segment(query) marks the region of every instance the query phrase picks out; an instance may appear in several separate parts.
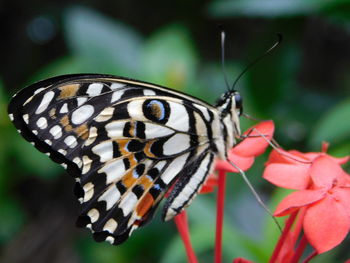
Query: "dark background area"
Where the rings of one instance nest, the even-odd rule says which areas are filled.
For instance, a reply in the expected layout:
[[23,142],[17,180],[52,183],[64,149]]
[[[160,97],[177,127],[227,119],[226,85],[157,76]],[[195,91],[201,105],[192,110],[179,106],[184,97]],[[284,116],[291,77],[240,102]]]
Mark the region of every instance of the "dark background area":
[[[14,93],[29,84],[54,75],[82,72],[107,73],[129,77],[159,84],[186,92],[213,103],[226,88],[221,68],[219,24],[225,27],[226,33],[226,68],[231,84],[247,65],[270,47],[276,40],[276,32],[283,34],[283,42],[278,48],[247,72],[235,87],[243,94],[245,112],[258,118],[275,120],[276,138],[284,148],[305,151],[320,151],[322,140],[330,143],[330,152],[337,156],[350,155],[350,0],[281,1],[277,0],[199,1],[85,1],[81,3],[69,1],[5,1],[0,2],[0,194],[0,262],[185,262],[185,253],[173,223],[161,223],[157,214],[153,223],[135,233],[127,243],[119,247],[95,243],[88,232],[74,227],[79,207],[72,193],[73,181],[63,170],[23,140],[11,124],[6,113],[7,104]],[[231,176],[227,192],[226,219],[224,242],[224,262],[230,262],[234,257],[242,256],[260,263],[267,260],[279,234],[269,218],[261,209],[241,181]],[[189,210],[192,240],[201,262],[212,262],[214,241],[215,193],[198,197]],[[261,179],[265,157],[259,158],[249,174],[253,183],[272,207],[287,192],[277,191]],[[335,250],[317,258],[314,262],[334,262],[350,258],[347,245],[343,244]],[[243,128],[252,125],[251,121],[242,118]]]

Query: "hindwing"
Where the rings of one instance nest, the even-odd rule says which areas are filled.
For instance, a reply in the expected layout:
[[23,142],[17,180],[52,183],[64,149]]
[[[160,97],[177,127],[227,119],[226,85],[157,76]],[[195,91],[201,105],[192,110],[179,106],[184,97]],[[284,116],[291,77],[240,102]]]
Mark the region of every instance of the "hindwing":
[[33,84],[15,95],[9,106],[9,115],[22,136],[48,155],[51,159],[67,168],[68,173],[75,177],[77,182],[75,193],[81,203],[81,215],[78,221],[79,226],[86,226],[93,231],[95,239],[99,241],[106,240],[114,244],[118,244],[126,240],[132,231],[148,221],[169,188],[174,185],[163,211],[163,218],[169,220],[187,206],[200,189],[212,167],[215,154],[212,129],[218,118],[216,109],[204,102],[184,94],[151,84],[107,75],[80,74],[56,77]]

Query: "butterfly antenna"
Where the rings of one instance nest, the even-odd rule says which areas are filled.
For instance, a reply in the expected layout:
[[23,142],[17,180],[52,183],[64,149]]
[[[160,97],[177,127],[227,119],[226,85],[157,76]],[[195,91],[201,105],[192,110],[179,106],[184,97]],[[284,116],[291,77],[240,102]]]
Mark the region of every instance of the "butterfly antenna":
[[225,82],[228,90],[230,90],[230,86],[228,80],[227,74],[225,68],[225,31],[223,30],[221,30],[221,55],[222,69],[224,76]]
[[253,61],[247,65],[245,69],[240,73],[234,82],[232,86],[231,90],[233,90],[237,83],[245,73],[260,61],[267,55],[277,47],[282,41],[282,35],[279,33],[277,33],[277,38],[278,38],[276,42],[267,50],[261,55]]

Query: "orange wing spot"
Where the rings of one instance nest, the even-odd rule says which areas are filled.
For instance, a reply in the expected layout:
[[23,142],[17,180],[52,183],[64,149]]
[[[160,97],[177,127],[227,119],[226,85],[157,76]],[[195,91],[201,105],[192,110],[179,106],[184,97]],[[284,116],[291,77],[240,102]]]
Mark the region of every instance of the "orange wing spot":
[[115,140],[115,141],[118,145],[119,150],[121,154],[122,155],[126,155],[131,154],[129,153],[131,152],[127,151],[126,147],[127,143],[131,140],[127,139],[118,139],[120,140]]
[[147,142],[144,148],[144,153],[147,155],[145,156],[152,157],[154,158],[155,156],[151,151],[150,149],[154,141],[153,140],[148,142]]
[[73,129],[71,125],[70,124],[69,119],[67,115],[65,115],[65,116],[61,118],[60,122],[61,124],[67,132],[71,131]]
[[137,164],[136,158],[135,160],[134,154],[129,154],[131,155],[127,156],[128,160],[129,158],[130,166],[133,167]]
[[143,186],[145,190],[146,189],[149,189],[153,184],[153,182],[145,176],[143,176],[139,179],[138,184],[139,184]]
[[136,213],[137,213],[139,217],[143,217],[149,210],[153,205],[154,204],[154,200],[151,194],[149,193],[147,193],[140,201],[137,206],[136,209]]
[[89,136],[89,133],[88,128],[86,124],[83,124],[79,126],[74,129],[74,131],[77,135],[77,136],[82,138],[83,140],[87,140]]
[[69,84],[71,85],[66,85],[59,88],[60,90],[61,91],[59,96],[57,97],[60,99],[62,99],[72,97],[76,95],[78,90],[80,86],[80,84]]
[[126,188],[129,188],[133,186],[137,179],[137,178],[134,177],[132,171],[130,171],[125,175],[124,175],[122,180],[124,185],[125,185]]

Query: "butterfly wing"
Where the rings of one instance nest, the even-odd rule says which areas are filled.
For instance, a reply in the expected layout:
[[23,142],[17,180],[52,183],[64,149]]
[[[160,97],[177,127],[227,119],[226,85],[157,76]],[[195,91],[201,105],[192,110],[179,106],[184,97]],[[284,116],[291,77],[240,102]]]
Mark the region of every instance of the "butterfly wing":
[[195,98],[151,84],[107,75],[80,74],[56,77],[39,82],[21,91],[14,97],[9,106],[9,114],[20,133],[37,148],[48,155],[51,159],[67,168],[68,173],[76,178],[77,183],[75,193],[81,202],[82,210],[78,222],[79,226],[86,226],[92,230],[97,241],[107,240],[116,245],[126,240],[133,230],[149,221],[156,208],[171,185],[175,185],[165,206],[163,218],[169,220],[189,204],[200,188],[211,169],[215,155],[212,143],[212,125],[219,122],[214,108]]

